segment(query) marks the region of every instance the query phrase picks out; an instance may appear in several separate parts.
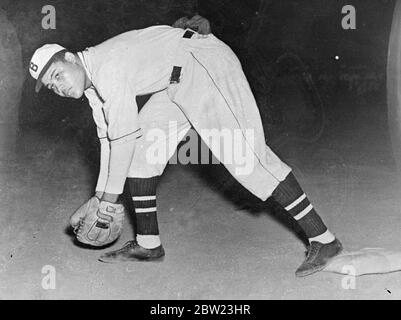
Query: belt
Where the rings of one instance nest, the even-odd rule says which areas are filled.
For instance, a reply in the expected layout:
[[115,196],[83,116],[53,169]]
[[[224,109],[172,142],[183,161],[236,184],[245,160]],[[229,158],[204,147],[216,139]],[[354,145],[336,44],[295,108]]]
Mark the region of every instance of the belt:
[[[174,66],[171,75],[170,80],[170,84],[176,84],[180,82],[180,79],[182,67],[176,66]],[[194,31],[190,30],[186,30],[183,36],[183,38],[187,38],[188,39],[192,37],[195,33]]]

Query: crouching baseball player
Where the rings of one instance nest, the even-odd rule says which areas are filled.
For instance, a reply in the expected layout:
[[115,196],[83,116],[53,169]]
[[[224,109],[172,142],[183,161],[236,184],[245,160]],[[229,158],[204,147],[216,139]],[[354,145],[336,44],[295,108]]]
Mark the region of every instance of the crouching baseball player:
[[[30,73],[36,80],[36,92],[43,86],[63,97],[80,98],[84,93],[89,100],[101,145],[101,166],[95,195],[72,216],[71,221],[79,241],[95,246],[103,246],[116,240],[121,233],[124,217],[124,209],[121,204],[116,203],[127,178],[135,210],[137,230],[137,237],[116,251],[109,252],[99,257],[102,262],[136,261],[161,259],[165,254],[159,235],[156,207],[156,191],[159,179],[179,142],[192,126],[196,130],[215,156],[244,187],[264,201],[271,196],[295,219],[308,238],[310,243],[305,261],[296,271],[296,276],[305,276],[323,269],[331,258],[340,253],[342,245],[328,229],[313,207],[288,166],[279,159],[265,143],[265,138],[258,108],[239,61],[231,49],[212,34],[203,35],[189,29],[185,30],[168,26],[156,26],[121,34],[83,52],[72,53],[57,44],[47,44],[35,51],[30,64]],[[136,96],[154,93],[138,115]],[[164,159],[149,157],[150,148],[167,151]],[[209,132],[224,132],[229,139],[213,140]],[[235,160],[238,149],[247,156],[245,165]],[[149,138],[155,130],[165,134],[158,140]]]

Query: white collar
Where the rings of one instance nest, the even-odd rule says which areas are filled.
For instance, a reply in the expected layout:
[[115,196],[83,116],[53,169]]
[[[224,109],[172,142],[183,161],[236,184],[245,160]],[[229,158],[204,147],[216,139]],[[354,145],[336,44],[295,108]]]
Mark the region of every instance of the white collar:
[[77,52],[77,54],[81,61],[87,75],[92,84],[93,87],[92,77],[91,73],[90,73],[88,65],[85,58],[84,52]]

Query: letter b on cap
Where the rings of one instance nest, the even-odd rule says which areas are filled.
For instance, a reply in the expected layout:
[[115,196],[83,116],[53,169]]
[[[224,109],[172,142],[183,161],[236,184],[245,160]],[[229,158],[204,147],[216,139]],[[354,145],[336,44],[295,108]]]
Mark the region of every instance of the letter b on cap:
[[37,72],[38,71],[38,67],[35,63],[31,62],[30,63],[30,68],[33,72]]

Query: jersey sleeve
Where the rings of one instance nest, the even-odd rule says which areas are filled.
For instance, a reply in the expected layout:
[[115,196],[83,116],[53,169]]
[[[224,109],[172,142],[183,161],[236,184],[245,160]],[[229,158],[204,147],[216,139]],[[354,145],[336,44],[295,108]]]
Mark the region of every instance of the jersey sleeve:
[[120,74],[116,73],[110,75],[107,85],[103,86],[102,91],[106,99],[103,107],[105,119],[107,123],[107,136],[109,139],[111,144],[118,143],[122,140],[135,139],[139,132],[138,117],[138,109],[136,103],[136,95],[135,88],[131,85],[128,77],[124,73]]
[[88,99],[90,105],[92,110],[92,115],[97,128],[97,134],[100,140],[105,139],[107,139],[107,125],[104,114],[103,110],[103,106],[104,102],[95,90],[91,88],[85,91],[85,94]]
[[129,79],[125,76],[125,72],[120,73],[116,72],[108,72],[107,82],[104,82],[101,88],[102,96],[106,97],[103,106],[104,115],[107,126],[107,136],[110,143],[110,151],[107,182],[105,188],[105,193],[118,194],[122,194],[124,185],[134,153],[135,147],[136,139],[140,133],[140,129],[138,123],[138,114],[135,89],[130,83]]
[[85,91],[86,96],[92,109],[92,115],[97,128],[97,133],[100,143],[100,168],[96,186],[95,191],[104,192],[105,190],[108,178],[108,172],[110,152],[110,146],[109,141],[107,137],[107,125],[102,108],[103,108],[103,101],[95,90],[92,88]]
[[107,138],[105,139],[100,139],[100,168],[97,182],[95,190],[98,192],[105,192],[106,186],[108,179],[109,170],[110,154],[110,144]]

